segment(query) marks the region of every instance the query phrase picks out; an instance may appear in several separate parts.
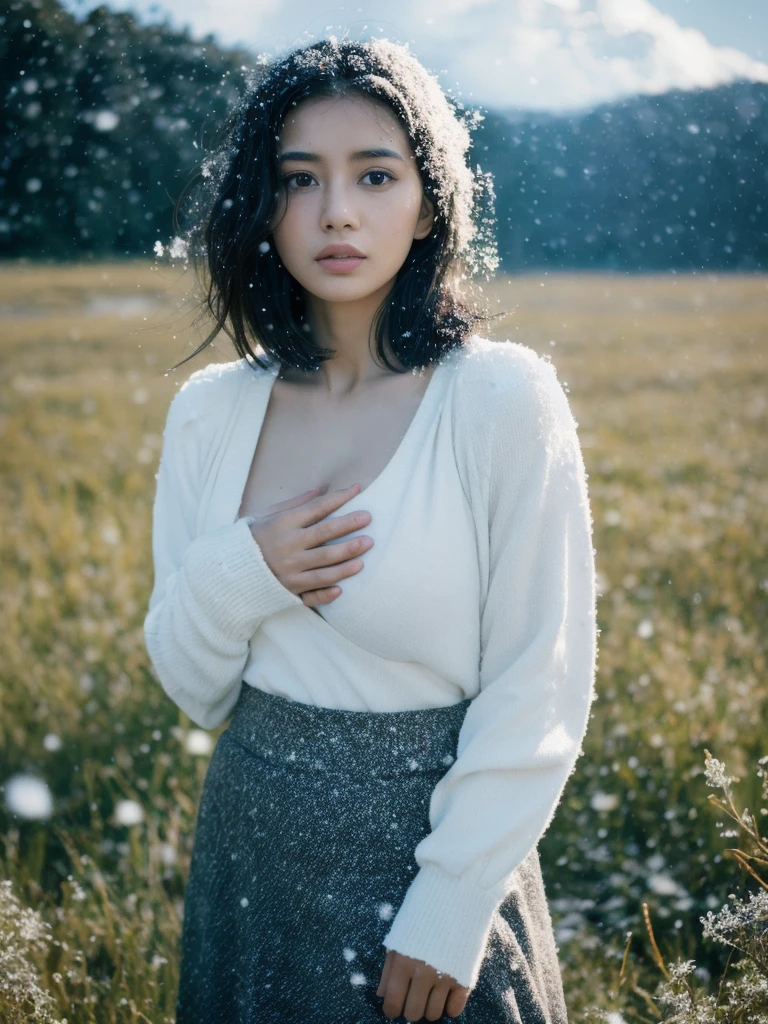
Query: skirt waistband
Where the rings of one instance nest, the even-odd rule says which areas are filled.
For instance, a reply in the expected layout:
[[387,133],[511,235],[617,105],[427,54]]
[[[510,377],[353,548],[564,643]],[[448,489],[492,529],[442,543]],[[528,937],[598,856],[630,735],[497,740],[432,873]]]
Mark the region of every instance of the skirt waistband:
[[224,733],[257,756],[294,768],[322,772],[356,772],[383,775],[439,771],[444,774],[456,758],[459,731],[472,698],[444,707],[390,712],[372,712],[330,708],[305,704],[270,693],[244,682],[229,727]]

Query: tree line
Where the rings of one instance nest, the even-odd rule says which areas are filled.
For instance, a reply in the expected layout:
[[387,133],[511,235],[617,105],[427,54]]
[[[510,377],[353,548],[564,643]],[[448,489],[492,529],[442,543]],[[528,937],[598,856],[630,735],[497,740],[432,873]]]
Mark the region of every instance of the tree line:
[[[56,0],[11,0],[0,19],[0,81],[4,98],[0,135],[0,257],[60,260],[147,255],[171,237],[173,205],[201,161],[233,103],[243,91],[253,52],[219,46],[210,34],[199,41],[165,23],[143,24],[131,13],[97,7],[79,20]],[[744,81],[710,90],[676,90],[657,96],[634,96],[573,115],[483,108],[484,118],[474,129],[470,160],[493,173],[501,270],[511,272],[539,267],[641,271],[708,269],[765,270],[768,265],[768,231],[765,218],[768,182],[768,86]]]

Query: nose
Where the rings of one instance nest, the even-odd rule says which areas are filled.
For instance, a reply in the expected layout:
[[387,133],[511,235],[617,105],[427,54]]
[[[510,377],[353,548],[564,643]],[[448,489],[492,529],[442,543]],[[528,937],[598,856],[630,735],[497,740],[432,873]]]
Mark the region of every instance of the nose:
[[355,228],[359,226],[359,219],[346,187],[342,181],[336,184],[331,183],[327,188],[322,208],[322,219],[325,229],[337,230],[345,228]]

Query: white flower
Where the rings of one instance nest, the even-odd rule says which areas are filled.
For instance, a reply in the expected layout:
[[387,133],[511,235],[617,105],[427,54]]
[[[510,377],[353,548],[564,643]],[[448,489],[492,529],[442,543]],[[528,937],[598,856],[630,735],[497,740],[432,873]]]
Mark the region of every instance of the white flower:
[[749,892],[747,902],[733,894],[728,895],[733,903],[726,903],[715,916],[710,910],[706,916],[699,919],[703,925],[703,935],[721,943],[731,944],[731,937],[745,931],[764,931],[768,917],[768,890],[762,889],[756,892]]
[[674,982],[682,980],[695,971],[696,965],[693,959],[688,961],[680,961],[668,964],[670,976],[670,980]]
[[710,756],[705,762],[704,771],[706,785],[713,787],[726,789],[735,778],[726,775],[724,763]]

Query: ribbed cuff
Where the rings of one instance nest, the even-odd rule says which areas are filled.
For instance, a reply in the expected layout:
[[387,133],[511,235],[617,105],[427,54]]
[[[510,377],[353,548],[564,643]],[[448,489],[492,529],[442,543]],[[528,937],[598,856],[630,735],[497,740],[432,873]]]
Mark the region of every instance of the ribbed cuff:
[[234,522],[201,535],[189,544],[184,554],[183,563],[188,586],[207,619],[226,636],[241,642],[249,640],[264,618],[279,611],[302,604],[301,597],[288,590],[271,571],[249,528],[250,517],[243,517]]
[[422,960],[437,970],[452,976],[462,985],[471,989],[476,985],[484,955],[494,912],[505,896],[503,885],[489,891],[478,888],[475,878],[483,864],[475,871],[458,878],[431,863],[420,868],[410,885],[389,931],[383,940],[383,945],[406,956]]

